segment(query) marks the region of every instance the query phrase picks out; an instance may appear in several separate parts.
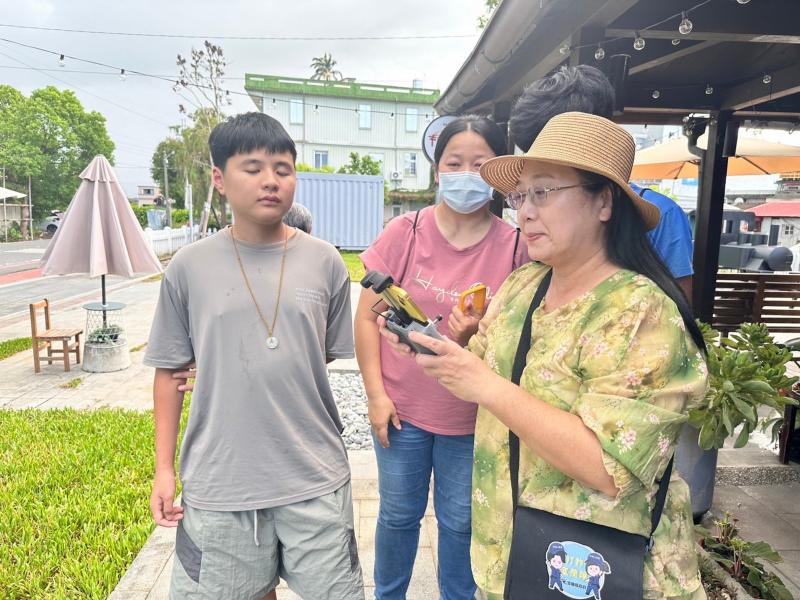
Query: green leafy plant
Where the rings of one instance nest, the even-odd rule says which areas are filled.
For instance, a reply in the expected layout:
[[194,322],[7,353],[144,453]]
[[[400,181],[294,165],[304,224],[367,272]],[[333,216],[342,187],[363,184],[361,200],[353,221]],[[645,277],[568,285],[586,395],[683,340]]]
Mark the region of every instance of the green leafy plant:
[[[699,445],[705,449],[722,447],[726,438],[732,436],[737,428],[741,427],[735,442],[735,448],[743,447],[759,424],[758,408],[765,405],[774,409],[780,414],[786,404],[796,404],[795,400],[781,393],[790,387],[797,379],[786,376],[786,363],[791,357],[790,351],[777,347],[763,324],[746,324],[730,337],[720,339],[719,334],[707,325],[700,323],[708,352],[707,360],[709,385],[704,406],[689,412],[689,423],[700,430]],[[774,440],[782,424],[782,418],[778,417],[763,420],[761,429],[771,428]]]
[[119,325],[106,325],[93,330],[87,337],[87,343],[96,344],[113,344],[117,342],[123,330]]
[[702,537],[701,543],[711,558],[724,568],[752,597],[768,600],[792,600],[792,596],[780,578],[772,572],[767,571],[762,561],[774,564],[784,562],[778,552],[765,542],[748,542],[739,537],[736,519],[726,512],[722,518],[714,521],[717,530],[715,534],[701,527],[697,528]]

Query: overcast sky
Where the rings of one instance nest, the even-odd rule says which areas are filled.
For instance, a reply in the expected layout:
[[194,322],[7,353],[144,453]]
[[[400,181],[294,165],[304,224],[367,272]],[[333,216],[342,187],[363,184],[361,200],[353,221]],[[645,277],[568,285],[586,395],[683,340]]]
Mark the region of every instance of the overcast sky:
[[[344,76],[364,82],[410,86],[413,79],[422,79],[425,87],[446,88],[478,39],[477,19],[483,12],[484,0],[410,0],[389,2],[377,0],[264,0],[138,0],[116,1],[82,0],[23,0],[13,3],[14,11],[3,10],[0,24],[58,28],[181,35],[264,36],[272,35],[309,37],[340,36],[475,35],[472,37],[450,39],[294,41],[242,41],[210,39],[222,45],[228,62],[226,89],[243,93],[243,74],[249,72],[309,77],[311,58],[330,52]],[[182,123],[176,106],[182,101],[168,83],[130,75],[123,83],[115,71],[67,59],[65,67],[59,68],[57,57],[0,40],[0,81],[26,93],[49,84],[75,91],[86,109],[99,111],[106,117],[108,131],[116,146],[117,173],[128,195],[135,195],[137,184],[150,183],[149,165],[154,148],[168,133],[168,126]],[[136,71],[171,76],[176,74],[175,58],[178,53],[188,55],[192,46],[201,47],[203,39],[150,38],[29,30],[0,26],[1,38]],[[235,96],[230,113],[255,109],[247,97]]]

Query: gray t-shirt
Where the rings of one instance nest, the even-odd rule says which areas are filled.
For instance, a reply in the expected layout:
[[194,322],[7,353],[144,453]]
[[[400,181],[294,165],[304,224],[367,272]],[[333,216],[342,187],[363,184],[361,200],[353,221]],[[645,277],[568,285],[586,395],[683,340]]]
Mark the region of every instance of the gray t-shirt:
[[[179,250],[166,269],[144,361],[148,366],[172,369],[197,361],[197,376],[180,457],[184,501],[199,509],[233,511],[258,509],[295,503],[334,491],[349,480],[350,470],[341,435],[342,426],[327,376],[326,359],[353,357],[349,275],[342,259],[332,245],[297,230],[289,240],[277,323],[274,332],[280,343],[276,349],[266,348],[267,330],[259,317],[238,266],[229,229]],[[262,247],[237,241],[244,268],[264,317],[272,324],[279,279],[283,242]]]

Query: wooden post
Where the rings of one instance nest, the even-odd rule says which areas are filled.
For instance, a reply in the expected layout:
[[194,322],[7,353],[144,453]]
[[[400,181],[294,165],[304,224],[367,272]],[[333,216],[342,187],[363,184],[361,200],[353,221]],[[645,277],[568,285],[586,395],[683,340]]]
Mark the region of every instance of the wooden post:
[[708,131],[708,144],[704,159],[701,164],[698,199],[696,232],[694,254],[693,304],[695,316],[707,323],[711,323],[713,312],[719,256],[724,198],[728,161],[723,152],[726,127],[731,115],[731,111],[716,111],[711,113]]

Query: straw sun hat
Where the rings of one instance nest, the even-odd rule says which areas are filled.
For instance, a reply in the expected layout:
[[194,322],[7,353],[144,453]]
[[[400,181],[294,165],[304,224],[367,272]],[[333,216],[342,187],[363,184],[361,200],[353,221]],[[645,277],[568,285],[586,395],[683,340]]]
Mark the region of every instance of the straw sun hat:
[[631,135],[621,127],[606,118],[579,112],[567,112],[552,118],[544,127],[527,153],[520,156],[503,156],[490,159],[481,165],[480,174],[484,180],[496,190],[506,195],[515,190],[521,173],[526,162],[540,162],[566,166],[602,175],[619,185],[641,214],[649,230],[655,228],[660,218],[660,211],[656,206],[645,200],[628,185],[635,152],[635,144]]

